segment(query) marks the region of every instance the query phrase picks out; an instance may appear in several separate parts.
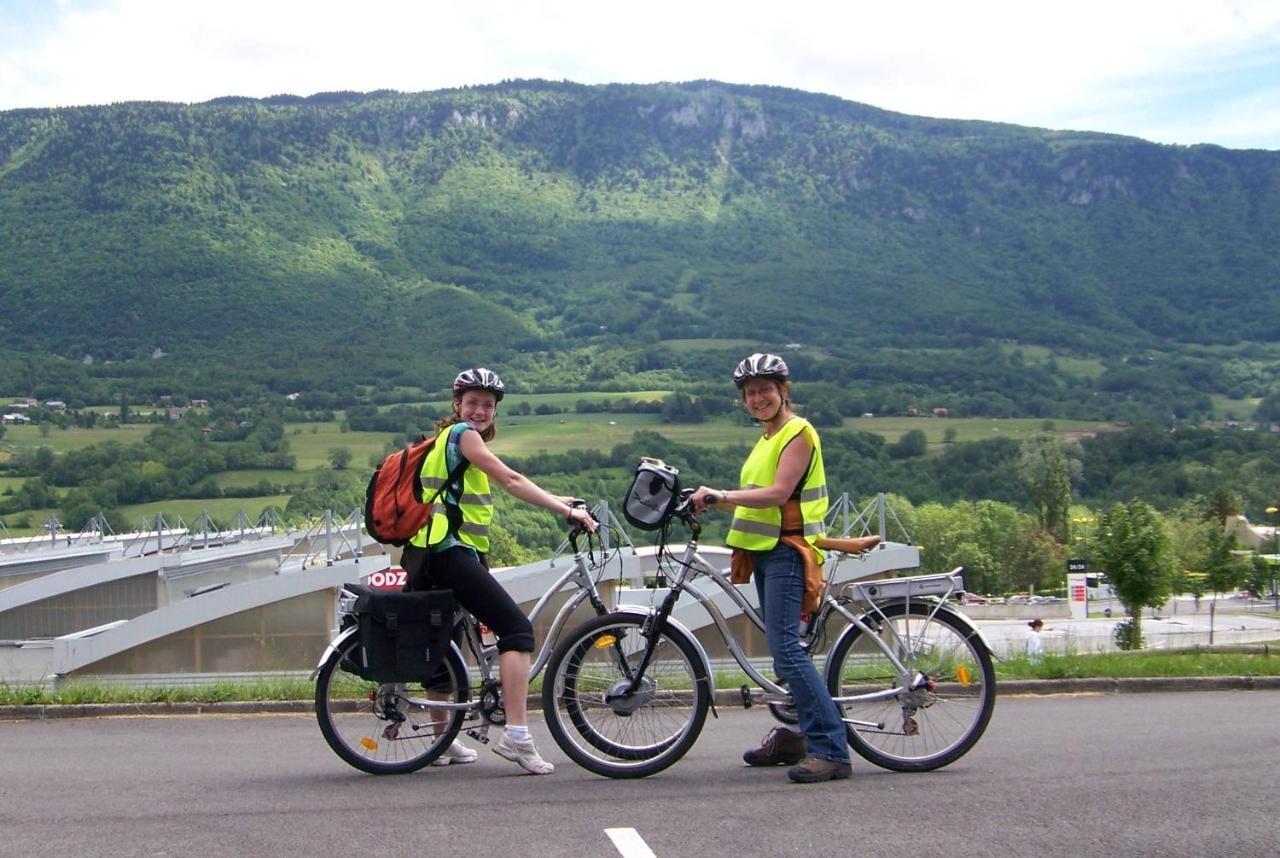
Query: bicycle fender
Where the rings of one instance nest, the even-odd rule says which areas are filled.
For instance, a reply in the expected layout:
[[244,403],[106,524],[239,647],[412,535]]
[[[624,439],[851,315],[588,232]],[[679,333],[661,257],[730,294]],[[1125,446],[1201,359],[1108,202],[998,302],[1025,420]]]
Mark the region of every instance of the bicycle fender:
[[947,610],[968,624],[973,633],[987,650],[988,654],[997,659],[995,651],[977,623],[966,614],[959,610],[948,606]]
[[[710,667],[710,661],[705,649],[696,635],[680,622],[669,616],[666,623],[685,635],[692,643],[696,650],[701,661],[703,671],[713,693],[713,700],[715,690],[713,674]],[[623,614],[640,618],[646,618],[654,613],[651,609],[624,605],[619,607],[612,613]]]
[[315,681],[320,670],[333,653],[352,636],[359,633],[359,625],[353,625],[339,633],[327,646],[309,677],[309,681]]
[[[959,610],[946,606],[941,610],[954,616],[965,623],[969,628],[970,636],[975,637],[993,658],[998,658],[993,647],[978,625],[968,616]],[[904,608],[909,604],[905,601],[889,601],[882,603],[878,606],[881,611],[899,607]],[[833,645],[832,649],[849,634],[857,631],[856,626],[848,625]],[[874,617],[874,612],[864,612],[859,618],[865,619],[869,617]],[[913,604],[919,604],[918,600]]]

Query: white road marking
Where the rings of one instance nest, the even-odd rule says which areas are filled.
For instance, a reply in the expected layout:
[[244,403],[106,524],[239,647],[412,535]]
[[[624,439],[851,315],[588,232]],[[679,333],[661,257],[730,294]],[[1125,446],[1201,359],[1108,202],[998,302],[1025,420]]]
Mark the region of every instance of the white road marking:
[[636,831],[634,828],[611,828],[604,831],[608,835],[623,858],[656,858],[655,854]]

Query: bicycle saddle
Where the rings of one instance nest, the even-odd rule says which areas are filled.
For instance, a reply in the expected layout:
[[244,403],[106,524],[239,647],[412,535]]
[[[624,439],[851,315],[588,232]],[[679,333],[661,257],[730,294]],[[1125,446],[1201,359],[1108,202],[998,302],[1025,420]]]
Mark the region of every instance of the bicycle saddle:
[[881,542],[881,538],[878,534],[853,538],[839,538],[829,537],[819,538],[816,542],[816,547],[822,550],[838,551],[847,554],[857,554],[873,548]]

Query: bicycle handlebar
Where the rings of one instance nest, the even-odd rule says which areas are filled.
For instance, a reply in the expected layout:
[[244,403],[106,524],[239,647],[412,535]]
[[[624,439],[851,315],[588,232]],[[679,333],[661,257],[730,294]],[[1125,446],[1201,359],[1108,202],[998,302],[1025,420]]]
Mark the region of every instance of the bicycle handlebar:
[[[585,527],[575,521],[571,525],[568,538],[576,554],[578,550],[577,538],[586,531]],[[582,508],[587,510],[598,528],[600,522],[593,511],[591,511],[585,500],[579,499],[575,499],[569,503],[570,509]]]

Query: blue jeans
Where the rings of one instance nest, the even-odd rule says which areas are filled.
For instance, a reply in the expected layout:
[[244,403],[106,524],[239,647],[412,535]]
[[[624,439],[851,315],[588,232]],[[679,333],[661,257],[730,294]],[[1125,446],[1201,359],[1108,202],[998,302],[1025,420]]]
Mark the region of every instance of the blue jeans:
[[804,593],[804,563],[800,555],[790,547],[781,544],[769,552],[753,552],[754,577],[765,624],[767,640],[775,671],[787,684],[795,703],[801,729],[807,739],[808,754],[828,760],[849,763],[846,728],[826,686],[800,642],[799,625]]

